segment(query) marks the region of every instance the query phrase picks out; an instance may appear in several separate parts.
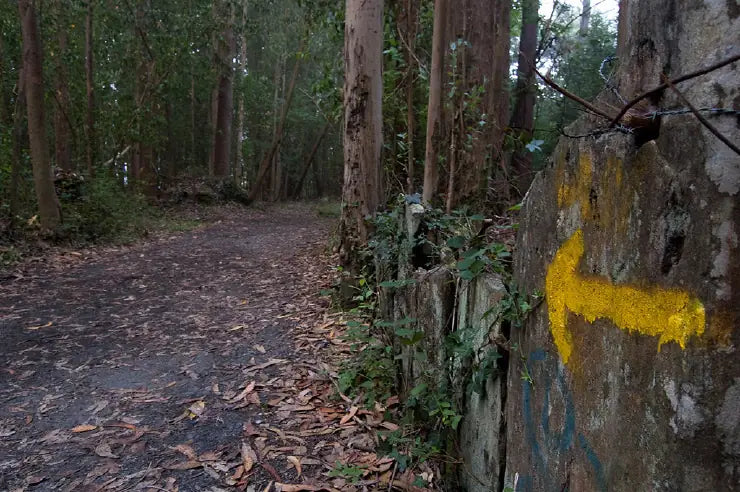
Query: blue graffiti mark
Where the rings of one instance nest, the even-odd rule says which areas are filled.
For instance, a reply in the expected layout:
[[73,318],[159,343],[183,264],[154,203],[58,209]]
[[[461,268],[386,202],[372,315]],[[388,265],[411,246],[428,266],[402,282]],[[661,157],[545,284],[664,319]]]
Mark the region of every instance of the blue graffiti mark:
[[[576,422],[575,404],[565,378],[563,367],[559,366],[555,377],[558,390],[563,400],[564,412],[564,420],[562,432],[551,429],[549,412],[550,400],[553,384],[553,378],[548,378],[543,383],[544,392],[543,401],[543,406],[538,429],[535,423],[532,401],[532,387],[528,381],[522,381],[522,399],[524,428],[526,440],[530,448],[532,460],[535,468],[535,472],[540,476],[546,492],[562,489],[562,485],[556,484],[556,478],[548,466],[548,458],[553,452],[565,453],[574,449]],[[603,467],[598,457],[586,438],[583,434],[578,433],[577,438],[579,446],[593,470],[599,491],[606,491],[607,487]],[[529,374],[533,374],[534,363],[546,362],[547,354],[541,348],[531,352],[525,363]],[[517,486],[517,492],[527,492],[534,491],[534,482],[531,476],[521,476]],[[544,451],[537,436],[540,429],[544,442]]]
[[607,490],[606,480],[604,474],[603,467],[595,452],[586,439],[584,435],[579,433],[578,436],[578,440],[581,448],[592,466],[595,473],[598,487],[601,490]]

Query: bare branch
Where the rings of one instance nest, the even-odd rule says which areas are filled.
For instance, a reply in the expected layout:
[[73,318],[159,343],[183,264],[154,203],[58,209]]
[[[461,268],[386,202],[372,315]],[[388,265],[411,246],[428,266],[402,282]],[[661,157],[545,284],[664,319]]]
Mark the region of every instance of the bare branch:
[[652,89],[638,96],[625,105],[616,117],[611,122],[610,126],[614,126],[618,124],[624,115],[636,104],[642,100],[658,93],[671,86],[669,85],[685,81],[721,68],[736,61],[740,60],[740,53],[737,54],[726,59],[704,68],[675,78]]
[[665,84],[673,90],[682,101],[692,112],[701,123],[712,133],[736,153],[740,156],[740,148],[734,144],[710,123],[691,103],[684,95],[683,93],[678,90],[670,79],[663,73],[661,77]]

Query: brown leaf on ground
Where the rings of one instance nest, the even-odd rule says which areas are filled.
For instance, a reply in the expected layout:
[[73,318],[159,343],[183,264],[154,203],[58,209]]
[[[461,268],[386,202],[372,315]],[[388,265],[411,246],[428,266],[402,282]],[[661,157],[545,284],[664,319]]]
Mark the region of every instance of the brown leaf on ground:
[[241,452],[243,468],[244,473],[249,473],[252,469],[254,465],[258,460],[256,453],[246,441],[242,442]]
[[69,430],[74,433],[81,433],[88,432],[94,430],[98,428],[99,427],[95,425],[86,424],[82,425],[79,425]]
[[120,457],[112,453],[109,443],[104,442],[100,444],[95,448],[95,454],[101,457],[116,459]]

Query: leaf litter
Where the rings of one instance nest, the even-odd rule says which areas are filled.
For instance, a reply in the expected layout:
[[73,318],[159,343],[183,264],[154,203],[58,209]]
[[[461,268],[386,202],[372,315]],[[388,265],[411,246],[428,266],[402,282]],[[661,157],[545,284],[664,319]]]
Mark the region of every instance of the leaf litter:
[[[289,205],[267,211],[232,209],[230,218],[212,227],[121,250],[111,250],[53,268],[37,263],[0,284],[0,320],[6,340],[0,351],[7,374],[0,386],[0,456],[0,490],[124,491],[297,491],[426,490],[415,485],[417,472],[434,482],[440,473],[428,465],[401,472],[395,460],[376,452],[383,435],[400,428],[387,418],[399,401],[395,398],[366,410],[358,400],[337,393],[335,385],[339,364],[349,356],[350,347],[342,338],[345,324],[341,314],[330,312],[328,300],[318,294],[332,285],[336,258],[327,253],[326,238],[333,223],[316,217],[303,205]],[[339,466],[359,470],[353,479],[332,472]]]

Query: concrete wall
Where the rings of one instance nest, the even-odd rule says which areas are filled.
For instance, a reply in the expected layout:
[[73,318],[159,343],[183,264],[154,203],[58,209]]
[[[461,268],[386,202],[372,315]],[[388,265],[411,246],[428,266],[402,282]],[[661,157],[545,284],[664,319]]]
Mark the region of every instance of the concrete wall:
[[[518,491],[636,491],[714,491],[740,489],[740,273],[739,230],[740,158],[690,116],[663,117],[657,137],[642,144],[632,135],[608,134],[598,138],[564,139],[556,149],[551,166],[535,180],[522,215],[516,260],[516,281],[527,291],[542,290],[547,301],[531,316],[522,332],[511,334],[523,357],[510,358],[507,407],[507,481],[511,484],[518,473]],[[660,3],[634,0],[624,3],[620,29],[620,87],[627,99],[660,82],[659,72],[687,73],[726,57],[740,48],[740,20],[736,2],[713,1]],[[740,79],[737,64],[680,85],[696,107],[740,107]],[[717,117],[710,120],[735,143],[740,143],[740,123],[736,117]],[[668,92],[654,105],[663,108],[683,107],[675,95]],[[578,132],[594,127],[597,122],[585,120],[575,125]],[[531,376],[531,383],[520,378],[522,372]]]
[[[461,459],[460,481],[465,490],[488,491],[515,484],[518,491],[740,491],[740,256],[738,246],[740,231],[740,158],[690,115],[665,117],[646,132],[561,140],[547,169],[536,177],[522,212],[515,263],[515,280],[522,292],[544,291],[546,299],[528,318],[523,329],[504,334],[500,325],[482,319],[483,314],[506,294],[500,278],[486,275],[469,284],[456,279],[445,268],[411,273],[417,284],[392,296],[394,318],[414,317],[426,335],[420,347],[428,355],[425,362],[414,361],[411,351],[405,348],[404,373],[409,388],[430,366],[455,388],[464,415],[459,434]],[[675,75],[690,72],[736,53],[740,46],[740,9],[736,1],[657,2],[634,0],[621,2],[618,88],[627,99],[657,84],[662,71]],[[443,341],[452,330],[471,330],[477,359],[493,349],[499,335],[510,335],[512,348],[501,369],[487,380],[485,393],[464,391],[472,360],[464,360],[447,352]],[[696,107],[740,108],[740,62],[679,85]],[[710,119],[734,143],[740,143],[740,118],[724,116]],[[663,109],[684,107],[675,94],[666,92],[649,103]],[[586,117],[574,125],[570,133],[584,133],[606,123]],[[619,104],[612,95],[603,94],[599,103]],[[408,229],[413,237],[419,218]]]

